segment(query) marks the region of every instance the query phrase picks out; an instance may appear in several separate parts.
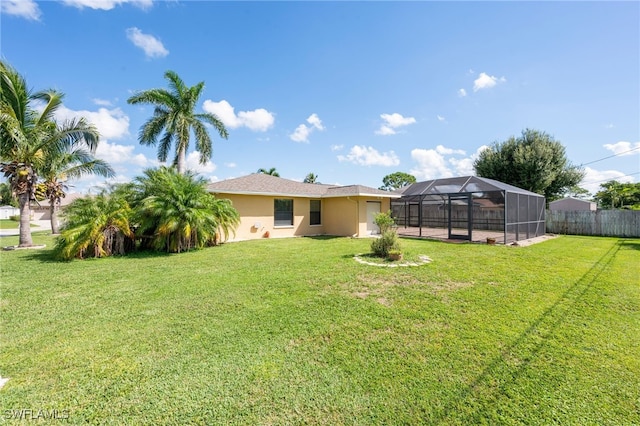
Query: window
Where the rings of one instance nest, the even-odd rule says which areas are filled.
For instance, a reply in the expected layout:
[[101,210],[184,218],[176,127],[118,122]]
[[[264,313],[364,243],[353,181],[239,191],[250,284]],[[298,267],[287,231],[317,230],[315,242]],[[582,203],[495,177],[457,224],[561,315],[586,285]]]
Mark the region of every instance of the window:
[[293,199],[274,199],[274,226],[293,226]]
[[321,225],[321,200],[310,200],[310,225]]

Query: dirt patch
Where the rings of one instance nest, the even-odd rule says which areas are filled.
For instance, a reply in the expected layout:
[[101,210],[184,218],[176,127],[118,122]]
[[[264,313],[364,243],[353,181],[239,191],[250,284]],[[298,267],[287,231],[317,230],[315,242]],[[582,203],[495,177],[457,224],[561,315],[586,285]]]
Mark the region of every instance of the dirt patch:
[[385,306],[390,306],[391,304],[391,302],[387,299],[383,297],[381,297],[376,299],[377,302]]

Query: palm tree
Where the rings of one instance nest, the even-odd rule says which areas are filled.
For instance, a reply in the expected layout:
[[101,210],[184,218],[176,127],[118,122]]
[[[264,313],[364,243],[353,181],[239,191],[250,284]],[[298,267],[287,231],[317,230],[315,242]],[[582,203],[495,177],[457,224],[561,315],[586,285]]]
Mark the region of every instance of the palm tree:
[[58,215],[58,209],[62,198],[66,197],[66,192],[68,187],[65,182],[69,179],[79,178],[86,175],[91,174],[99,175],[105,177],[112,177],[115,173],[109,164],[102,160],[94,158],[93,154],[87,150],[80,144],[76,143],[65,151],[53,153],[47,160],[40,174],[45,181],[37,185],[36,194],[49,201],[50,209],[50,217],[52,234],[59,234]]
[[204,164],[211,158],[212,148],[212,143],[205,124],[209,124],[214,127],[222,138],[227,139],[228,133],[223,123],[216,115],[209,113],[194,113],[194,109],[204,87],[203,81],[190,88],[186,86],[181,78],[174,71],[166,71],[164,75],[168,81],[170,90],[162,89],[151,89],[140,92],[132,96],[126,101],[130,104],[151,104],[155,106],[154,115],[141,128],[139,134],[139,142],[144,145],[158,145],[158,158],[161,162],[165,162],[172,144],[175,144],[176,155],[174,162],[180,174],[184,174],[185,170],[186,153],[189,146],[191,131],[195,136],[196,148],[200,153],[200,163]]
[[66,260],[74,258],[95,257],[102,257],[117,254],[122,255],[134,248],[134,234],[131,227],[130,220],[132,213],[131,208],[125,196],[116,192],[108,193],[104,191],[96,196],[76,199],[64,211],[65,222],[61,234],[57,239],[54,251],[57,257]]
[[134,198],[135,220],[139,227],[137,232],[145,240],[149,240],[153,248],[170,252],[179,252],[214,244],[232,234],[239,223],[239,215],[228,200],[218,199],[206,191],[206,180],[196,177],[190,171],[183,175],[176,173],[174,168],[162,167],[158,169],[149,169],[144,172],[144,176],[137,178],[135,188],[138,193]]
[[312,184],[318,183],[317,180],[318,176],[313,173],[309,173],[305,178],[303,182],[306,183],[314,183]]
[[[91,152],[94,152],[99,141],[99,135],[96,129],[83,118],[68,121],[58,126],[53,120],[54,113],[62,104],[63,94],[52,90],[33,93],[28,89],[25,79],[9,65],[0,60],[0,170],[8,181],[18,201],[20,213],[19,247],[33,246],[30,227],[30,202],[34,195],[39,172],[50,158],[76,144],[81,143],[85,144]],[[44,102],[44,109],[36,110],[32,103],[37,101]]]
[[268,170],[261,168],[256,172],[269,175],[277,177],[280,177],[279,173],[277,172],[275,167],[273,167]]

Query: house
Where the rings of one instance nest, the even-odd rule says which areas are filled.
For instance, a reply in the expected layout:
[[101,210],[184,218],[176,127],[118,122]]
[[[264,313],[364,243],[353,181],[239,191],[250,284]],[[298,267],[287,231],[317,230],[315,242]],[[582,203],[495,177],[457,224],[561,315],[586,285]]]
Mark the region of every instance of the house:
[[9,219],[13,216],[19,216],[20,212],[21,211],[17,208],[9,205],[5,205],[0,207],[0,219]]
[[[50,203],[48,199],[40,201],[31,201],[30,205],[32,220],[51,220],[51,212]],[[60,213],[67,206],[77,199],[85,196],[80,193],[70,193],[60,200],[59,211]]]
[[549,211],[596,211],[596,203],[591,201],[584,200],[571,197],[567,197],[549,203]]
[[225,198],[230,200],[240,216],[240,224],[236,230],[235,236],[229,236],[231,241],[254,239],[269,237],[276,238],[302,236],[328,235],[362,237],[378,233],[378,229],[374,221],[374,214],[390,210],[390,199],[401,197],[398,193],[385,191],[360,185],[351,185],[345,186],[304,183],[260,173],[208,184],[208,190],[218,198]]

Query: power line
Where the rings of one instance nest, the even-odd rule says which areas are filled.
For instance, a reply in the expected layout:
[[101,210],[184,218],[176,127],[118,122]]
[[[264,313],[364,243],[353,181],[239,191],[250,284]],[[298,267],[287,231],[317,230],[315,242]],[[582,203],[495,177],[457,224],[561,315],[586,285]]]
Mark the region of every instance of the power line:
[[635,151],[640,150],[640,146],[637,147],[626,151],[625,151],[609,156],[596,160],[589,162],[581,164],[583,166],[591,164],[605,160],[611,158],[615,157]]

